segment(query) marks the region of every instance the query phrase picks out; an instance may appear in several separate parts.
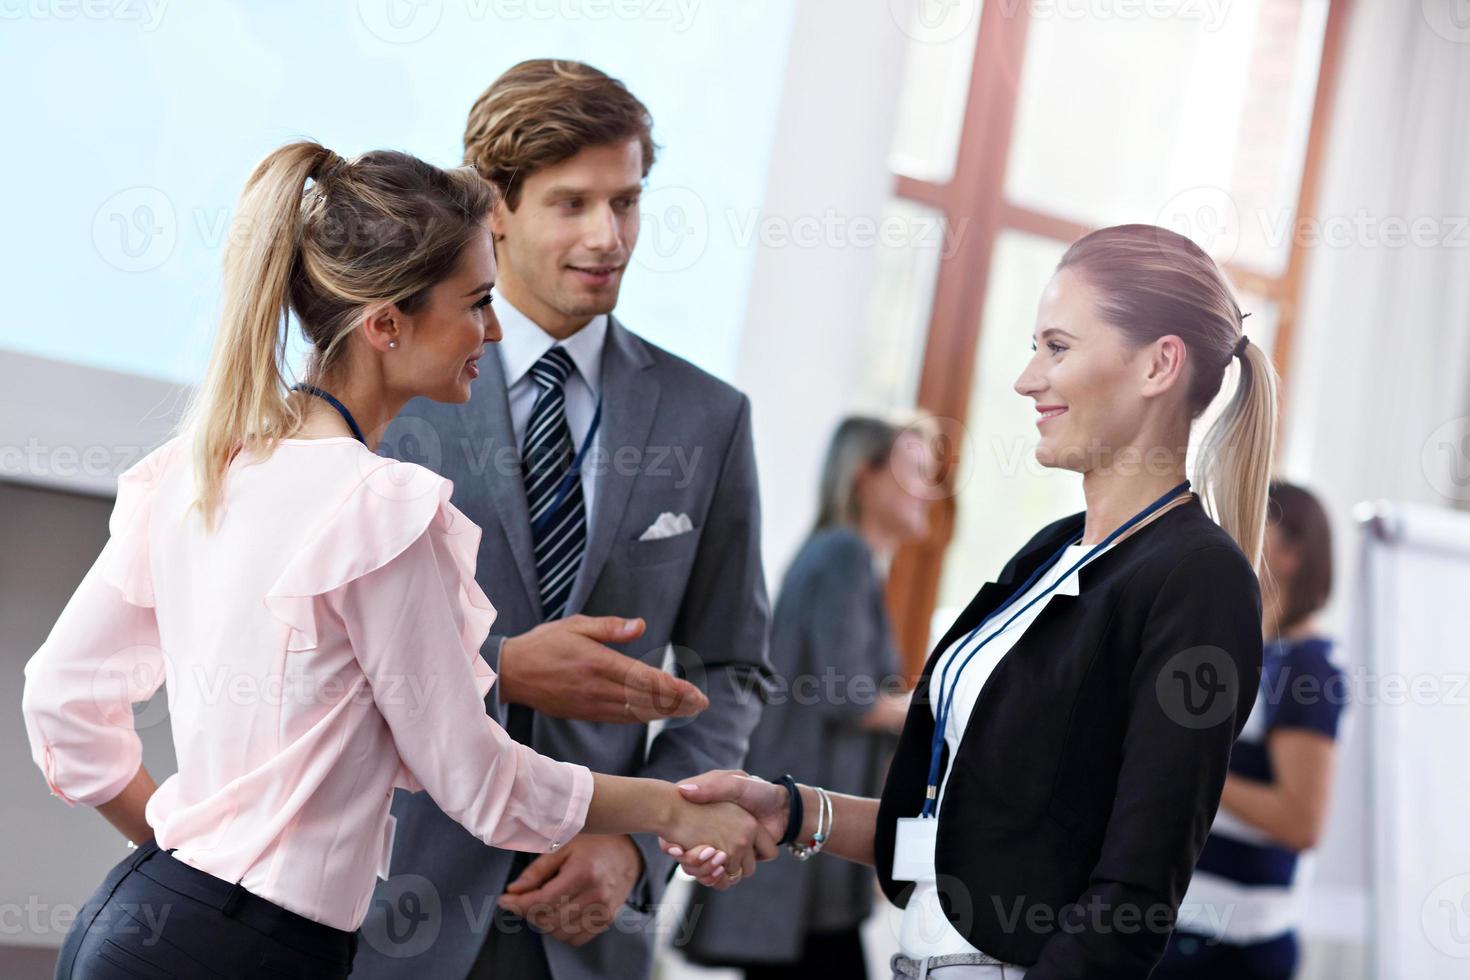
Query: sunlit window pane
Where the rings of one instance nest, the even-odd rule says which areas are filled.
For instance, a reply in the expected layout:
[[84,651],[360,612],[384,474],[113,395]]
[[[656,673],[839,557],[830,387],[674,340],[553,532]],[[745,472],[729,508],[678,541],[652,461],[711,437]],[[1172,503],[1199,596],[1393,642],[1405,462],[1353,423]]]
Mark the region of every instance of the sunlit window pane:
[[1007,197],[1020,205],[1096,227],[1134,221],[1160,224],[1189,235],[1221,259],[1279,275],[1288,257],[1328,4],[1327,0],[1241,0],[1216,8],[1203,4],[1153,5],[1162,16],[1081,15],[1068,5],[1039,5],[1032,14],[1007,175]]
[[854,393],[854,407],[878,413],[913,407],[917,399],[918,386],[939,264],[946,247],[945,220],[939,211],[897,198],[888,201],[880,223],[875,273],[866,328],[864,372]]
[[907,39],[895,136],[889,167],[899,174],[942,183],[951,178],[962,127],[981,10],[981,0],[890,0],[889,8]]

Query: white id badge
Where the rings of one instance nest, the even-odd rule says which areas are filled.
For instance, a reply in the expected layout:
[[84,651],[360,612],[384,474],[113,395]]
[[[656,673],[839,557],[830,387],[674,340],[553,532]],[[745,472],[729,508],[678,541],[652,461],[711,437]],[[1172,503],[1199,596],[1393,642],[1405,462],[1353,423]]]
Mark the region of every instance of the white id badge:
[[897,819],[892,875],[893,880],[918,882],[933,880],[935,876],[935,854],[938,818],[932,817],[911,817]]

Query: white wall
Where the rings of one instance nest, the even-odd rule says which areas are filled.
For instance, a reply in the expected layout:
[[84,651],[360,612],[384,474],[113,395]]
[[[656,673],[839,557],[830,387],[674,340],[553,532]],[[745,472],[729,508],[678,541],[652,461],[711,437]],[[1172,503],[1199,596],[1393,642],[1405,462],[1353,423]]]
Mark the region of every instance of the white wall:
[[[864,328],[877,256],[873,248],[850,243],[840,230],[859,220],[878,220],[894,181],[888,169],[905,40],[886,3],[856,4],[839,0],[807,0],[798,5],[764,205],[758,217],[768,231],[756,254],[734,382],[752,399],[756,448],[762,488],[763,542],[767,575],[774,587],[815,517],[816,490],[823,450],[838,419],[853,409],[852,391],[862,373]],[[784,236],[828,218],[836,230],[817,247],[802,246]]]
[[187,389],[168,382],[0,349],[0,375],[6,382],[0,389],[0,480],[110,497],[115,492],[117,475],[167,438],[184,408]]

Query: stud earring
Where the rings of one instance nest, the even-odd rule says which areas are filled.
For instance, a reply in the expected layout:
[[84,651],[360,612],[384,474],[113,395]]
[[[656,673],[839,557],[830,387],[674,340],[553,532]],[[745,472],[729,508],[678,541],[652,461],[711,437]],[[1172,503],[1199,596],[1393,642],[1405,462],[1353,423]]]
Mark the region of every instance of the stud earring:
[[390,340],[388,347],[391,349],[396,349],[398,346],[398,342],[395,340]]

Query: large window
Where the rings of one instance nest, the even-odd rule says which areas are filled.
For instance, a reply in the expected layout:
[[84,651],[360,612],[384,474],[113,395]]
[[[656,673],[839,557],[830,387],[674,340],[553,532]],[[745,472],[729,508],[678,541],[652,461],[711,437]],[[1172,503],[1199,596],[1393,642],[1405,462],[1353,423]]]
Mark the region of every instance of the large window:
[[[1285,382],[1305,238],[1293,231],[1311,213],[1343,17],[1339,0],[1242,0],[1224,7],[1187,3],[1141,6],[1013,0],[943,3],[911,0],[908,66],[892,165],[896,196],[944,217],[949,236],[922,308],[928,310],[916,402],[964,434],[931,540],[898,556],[889,593],[909,669],[916,673],[935,633],[1041,524],[1083,506],[1079,482],[1070,474],[1047,471],[1035,464],[1031,407],[1011,389],[1027,358],[1038,295],[1067,244],[1094,228],[1128,221],[1160,224],[1190,236],[1223,264],[1250,319],[1245,324],[1254,341],[1272,351]],[[1220,407],[1215,405],[1196,428],[1201,436]],[[895,295],[880,279],[880,295]]]
[[[8,196],[0,263],[13,278],[0,346],[44,358],[186,384],[201,378],[215,333],[222,254],[242,186],[258,160],[286,140],[309,136],[348,156],[383,146],[406,150],[442,166],[459,164],[465,119],[472,103],[500,73],[526,57],[582,59],[623,80],[650,109],[661,152],[642,201],[643,227],[617,312],[630,326],[720,376],[733,377],[754,256],[742,231],[763,200],[796,10],[787,0],[744,0],[738,3],[458,3],[367,0],[355,3],[231,3],[12,2],[0,7],[0,78],[8,83],[6,131],[42,139],[10,138],[0,171]],[[293,331],[292,352],[299,358],[305,347]],[[27,95],[44,78],[45,98]]]
[[1299,193],[1328,0],[1242,0],[1231,4],[1218,25],[1194,17],[1086,19],[1033,16],[1027,35],[1026,58],[1005,179],[1006,200],[1019,208],[1060,217],[1091,227],[1150,220],[1191,234],[1220,259],[1274,276],[1284,271],[1291,238],[1288,232]]

